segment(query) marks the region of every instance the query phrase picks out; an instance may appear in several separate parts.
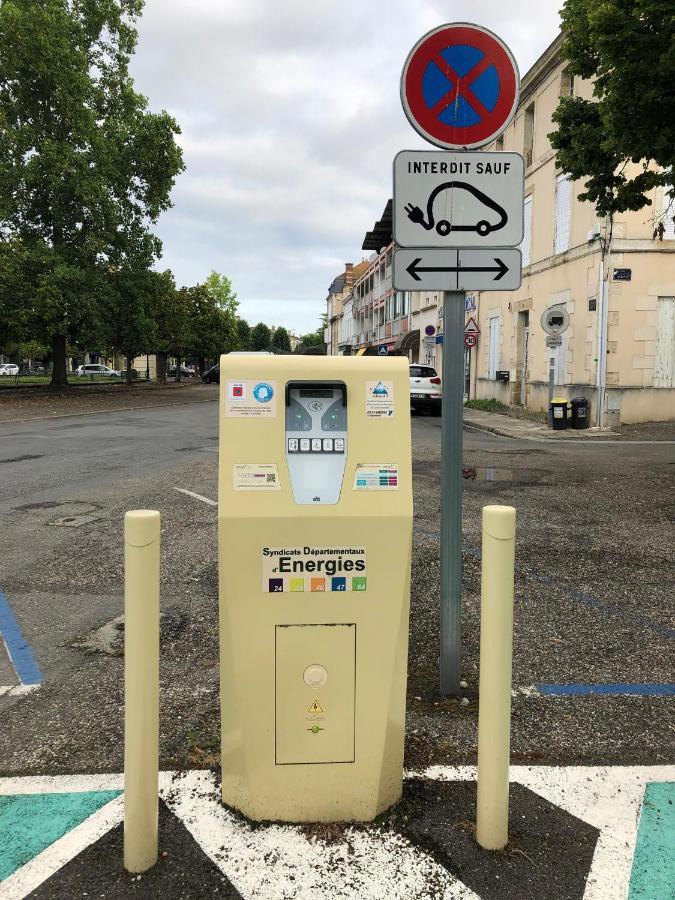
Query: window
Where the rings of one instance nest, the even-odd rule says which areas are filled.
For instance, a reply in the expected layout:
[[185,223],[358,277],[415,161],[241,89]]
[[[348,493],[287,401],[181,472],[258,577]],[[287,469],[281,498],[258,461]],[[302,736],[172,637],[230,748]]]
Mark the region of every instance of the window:
[[488,369],[488,379],[496,379],[496,372],[499,367],[500,326],[500,320],[499,315],[489,318],[489,346]]
[[530,266],[531,258],[532,220],[532,194],[524,199],[523,211],[524,227],[523,240],[521,245],[522,259],[522,266]]
[[534,131],[534,125],[535,107],[533,102],[526,108],[524,116],[524,154],[526,167],[531,165],[533,161]]
[[667,194],[672,188],[672,186],[663,186],[663,193],[662,211],[664,231],[663,239],[675,240],[675,197],[671,197]]
[[410,377],[423,378],[428,378],[437,377],[437,373],[435,369],[429,366],[410,365],[409,373]]
[[572,180],[568,175],[563,174],[556,177],[555,214],[554,254],[561,253],[569,249],[570,228],[571,220]]
[[560,97],[572,97],[574,90],[574,76],[568,67],[561,72],[560,91]]
[[653,383],[654,387],[660,387],[671,388],[675,387],[675,297],[659,297],[657,307],[656,349],[655,353]]

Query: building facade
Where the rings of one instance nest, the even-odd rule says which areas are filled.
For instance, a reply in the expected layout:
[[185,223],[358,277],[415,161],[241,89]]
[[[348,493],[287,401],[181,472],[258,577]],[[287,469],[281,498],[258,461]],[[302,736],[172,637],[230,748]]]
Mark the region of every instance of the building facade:
[[[488,149],[520,152],[525,160],[523,279],[519,291],[479,293],[476,316],[480,331],[478,346],[471,354],[475,395],[534,410],[547,409],[551,370],[557,396],[587,398],[592,403],[591,423],[604,425],[675,419],[675,229],[671,215],[662,217],[667,203],[666,188],[656,188],[651,194],[652,207],[617,215],[610,230],[610,222],[598,219],[593,204],[577,199],[584,189],[584,182],[574,182],[558,168],[548,135],[555,128],[551,117],[563,94],[592,98],[592,85],[572,78],[561,55],[561,40],[559,36],[523,78],[518,113],[503,135]],[[540,317],[549,307],[565,308],[571,321],[559,347],[548,348]],[[655,225],[662,219],[666,228],[662,240],[654,238]]]
[[[562,38],[558,37],[523,77],[517,115],[501,137],[486,149],[521,152],[525,161],[523,280],[519,291],[468,293],[464,320],[478,325],[478,346],[465,352],[465,396],[475,398],[492,398],[536,412],[547,409],[551,374],[555,396],[584,397],[591,402],[591,423],[604,425],[675,419],[675,209],[668,210],[667,189],[660,187],[650,193],[651,206],[616,216],[612,224],[597,217],[593,204],[578,200],[585,187],[559,170],[548,136],[555,128],[551,117],[562,95],[592,96],[592,84],[572,77],[561,54]],[[375,251],[337,303],[329,304],[330,352],[376,352],[380,346],[440,369],[442,353],[442,297],[440,293],[395,292],[392,285],[391,200],[363,244],[364,249]],[[566,310],[570,323],[559,346],[549,348],[541,321],[542,314],[552,306]],[[661,239],[654,232],[660,220],[666,226]]]

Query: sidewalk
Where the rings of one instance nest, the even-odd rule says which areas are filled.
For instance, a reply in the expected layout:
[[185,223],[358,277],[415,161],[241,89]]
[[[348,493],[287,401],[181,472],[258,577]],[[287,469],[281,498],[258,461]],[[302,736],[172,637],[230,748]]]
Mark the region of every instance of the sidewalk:
[[515,439],[537,441],[552,441],[612,443],[675,443],[675,425],[671,423],[646,423],[624,426],[620,431],[592,428],[581,430],[568,429],[561,431],[554,431],[546,424],[498,413],[494,413],[464,407],[464,427]]

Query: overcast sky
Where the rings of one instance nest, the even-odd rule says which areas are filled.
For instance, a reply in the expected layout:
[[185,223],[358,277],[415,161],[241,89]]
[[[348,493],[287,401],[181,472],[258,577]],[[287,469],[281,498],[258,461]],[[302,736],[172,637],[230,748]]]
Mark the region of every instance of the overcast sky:
[[470,21],[491,28],[513,49],[522,76],[557,35],[561,0],[457,0],[452,4],[427,0],[163,0],[147,0],[132,68],[137,90],[148,96],[152,110],[166,109],[178,120],[186,168],[173,190],[174,208],[162,216],[156,228],[164,247],[161,268],[171,267],[180,286],[198,283],[213,269],[230,277],[240,300],[240,314],[253,324],[260,320],[304,333],[317,327],[330,281],[345,268],[343,264],[362,260],[361,243],[391,195],[391,162],[398,149],[432,147],[417,136],[403,115],[399,97],[399,74],[410,48],[427,31],[448,21]]

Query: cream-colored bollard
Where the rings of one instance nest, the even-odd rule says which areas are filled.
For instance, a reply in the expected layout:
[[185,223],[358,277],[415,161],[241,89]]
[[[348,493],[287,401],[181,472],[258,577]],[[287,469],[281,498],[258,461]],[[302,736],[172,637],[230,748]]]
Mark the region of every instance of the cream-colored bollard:
[[133,510],[125,514],[125,705],[124,816],[124,866],[129,872],[138,873],[146,871],[156,863],[158,856],[158,777],[159,755],[159,587],[160,565],[160,512],[150,510]]
[[512,507],[495,505],[483,507],[482,529],[481,619],[477,788],[477,841],[485,849],[502,849],[508,842],[510,727],[511,703],[513,615],[516,510]]

